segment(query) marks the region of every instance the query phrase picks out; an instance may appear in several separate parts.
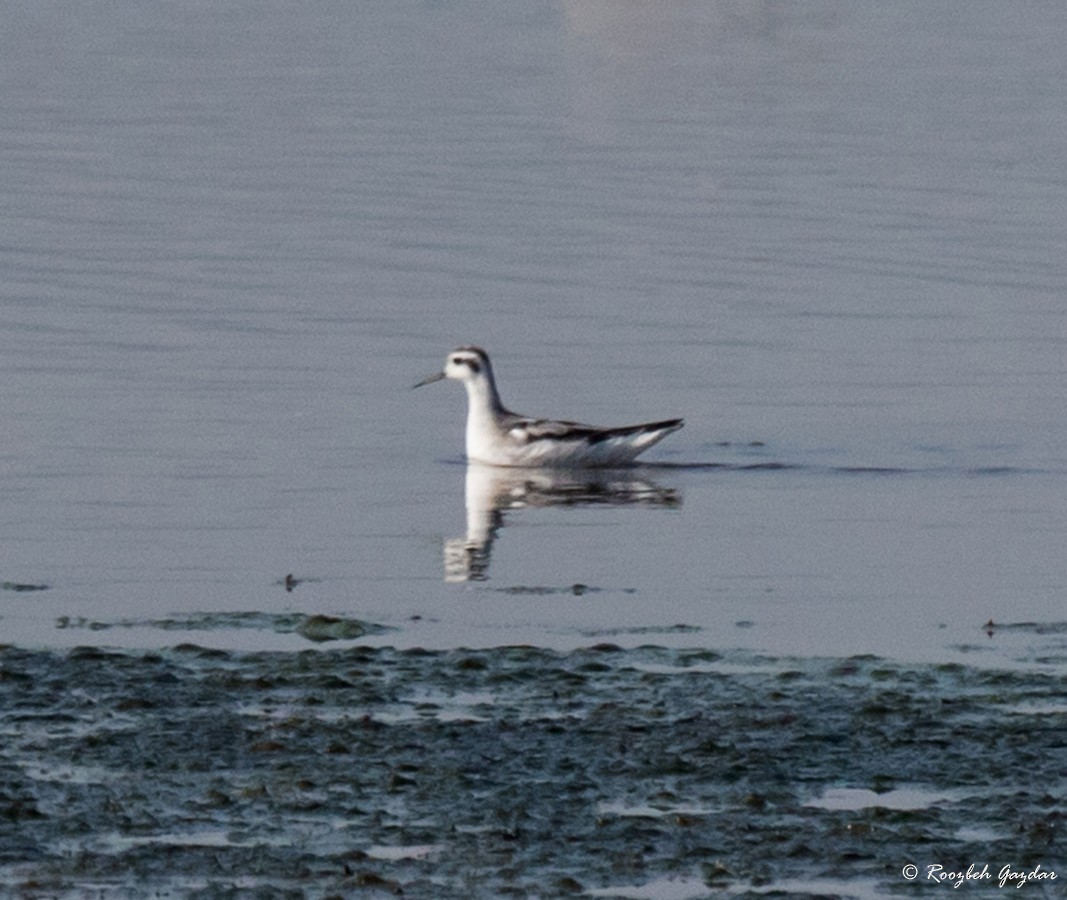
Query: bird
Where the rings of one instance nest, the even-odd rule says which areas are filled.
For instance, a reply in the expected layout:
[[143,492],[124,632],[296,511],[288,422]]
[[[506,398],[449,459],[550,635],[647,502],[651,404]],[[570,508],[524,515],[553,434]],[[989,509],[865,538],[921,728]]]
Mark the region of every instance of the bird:
[[506,409],[501,401],[488,353],[479,347],[463,346],[454,350],[447,356],[443,370],[417,382],[415,388],[446,379],[459,380],[465,387],[469,398],[465,440],[467,461],[499,466],[537,468],[587,468],[624,466],[634,461],[638,455],[684,425],[684,419],[678,418],[619,427],[600,427],[568,421],[534,418],[518,415]]

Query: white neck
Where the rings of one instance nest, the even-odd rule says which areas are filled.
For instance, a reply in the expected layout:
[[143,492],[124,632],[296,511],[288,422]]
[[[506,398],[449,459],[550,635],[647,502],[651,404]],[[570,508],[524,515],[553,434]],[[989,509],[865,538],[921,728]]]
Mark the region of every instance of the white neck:
[[469,404],[469,416],[489,417],[493,421],[505,412],[496,387],[491,372],[483,372],[481,377],[472,378],[465,381]]
[[466,444],[468,457],[485,460],[491,458],[490,448],[495,442],[496,436],[501,426],[501,420],[506,412],[501,402],[491,374],[486,372],[483,377],[472,378],[465,381],[468,398],[468,413],[466,427]]

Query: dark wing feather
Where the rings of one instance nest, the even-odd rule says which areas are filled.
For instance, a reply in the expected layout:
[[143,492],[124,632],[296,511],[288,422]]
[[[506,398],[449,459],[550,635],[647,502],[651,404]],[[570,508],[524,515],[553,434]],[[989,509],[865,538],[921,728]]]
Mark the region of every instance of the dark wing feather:
[[514,424],[510,430],[512,434],[519,436],[525,443],[547,438],[560,440],[575,439],[590,439],[599,431],[594,427],[575,422],[541,419],[524,419]]
[[682,427],[684,420],[676,419],[611,428],[601,428],[568,421],[524,419],[514,424],[510,430],[513,435],[520,436],[526,442],[547,438],[562,440],[585,440],[593,444],[613,438],[663,430],[672,430]]
[[682,418],[634,425],[602,429],[598,429],[592,439],[593,443],[616,437],[622,437],[645,433],[650,433],[660,431],[674,430],[681,427],[685,423]]

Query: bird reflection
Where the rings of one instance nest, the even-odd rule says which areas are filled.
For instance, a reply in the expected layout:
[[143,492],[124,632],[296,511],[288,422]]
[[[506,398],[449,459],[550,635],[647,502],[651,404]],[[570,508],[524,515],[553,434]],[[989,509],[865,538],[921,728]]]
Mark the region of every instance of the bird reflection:
[[607,506],[626,506],[635,505],[674,508],[681,505],[682,494],[674,488],[664,488],[644,478],[637,478],[637,469],[593,470],[563,470],[502,468],[471,463],[467,467],[465,489],[467,531],[465,536],[446,540],[444,548],[445,580],[449,582],[487,581],[493,542],[506,523],[504,514],[524,508]]

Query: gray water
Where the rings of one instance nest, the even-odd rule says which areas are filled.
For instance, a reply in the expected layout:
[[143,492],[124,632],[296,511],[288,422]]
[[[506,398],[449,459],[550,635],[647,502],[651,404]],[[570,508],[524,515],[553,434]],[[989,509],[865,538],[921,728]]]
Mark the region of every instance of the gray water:
[[[0,643],[40,655],[10,663],[35,684],[69,648],[86,645],[150,654],[193,645],[254,653],[330,648],[499,648],[523,644],[566,655],[593,646],[722,653],[747,672],[864,655],[889,660],[903,686],[950,663],[971,672],[1013,669],[1045,698],[1067,663],[1064,599],[1067,581],[1067,10],[1048,3],[466,2],[91,2],[8,7],[0,34],[0,581]],[[468,471],[463,461],[464,396],[453,383],[409,390],[463,342],[492,352],[505,401],[518,411],[614,425],[684,415],[688,424],[629,471],[576,479]],[[675,871],[604,874],[589,882],[563,858],[563,883],[661,898],[706,889]],[[43,775],[5,787],[11,821],[31,809],[61,821],[66,800],[37,797]],[[38,773],[64,763],[26,762],[43,747],[8,709],[13,768]],[[866,774],[789,789],[799,815],[826,790],[870,790]],[[1034,816],[1062,808],[1063,783],[1032,785]],[[1018,833],[1010,812],[992,812],[971,835]],[[839,873],[801,866],[795,877],[840,886]],[[1062,728],[1063,707],[1046,700],[1033,719]],[[932,778],[925,791],[955,790],[959,780]],[[79,650],[78,679],[98,664]],[[139,677],[106,689],[127,697]],[[215,699],[240,720],[240,700]]]
[[[193,613],[266,611],[352,616],[392,626],[397,645],[582,644],[588,635],[689,626],[683,642],[808,654],[870,653],[940,660],[970,646],[1001,661],[1034,658],[1033,649],[984,637],[982,624],[1061,621],[1066,572],[1064,510],[1067,432],[1066,13],[1055,4],[655,3],[136,4],[107,2],[10,9],[1,38],[0,181],[2,500],[0,577],[14,585],[49,585],[49,592],[0,594],[0,625],[8,640],[40,647],[94,641],[93,633],[55,623],[115,624],[105,643],[170,643],[151,623]],[[451,384],[409,392],[458,343],[490,348],[507,403],[522,412],[614,424],[684,414],[688,427],[647,456],[673,465],[638,475],[670,504],[541,505],[507,513],[479,581],[446,582],[443,547],[465,536],[462,393]],[[221,629],[199,639],[259,648],[277,636]],[[291,593],[278,585],[290,573],[304,582]],[[576,601],[567,587],[595,587]]]

